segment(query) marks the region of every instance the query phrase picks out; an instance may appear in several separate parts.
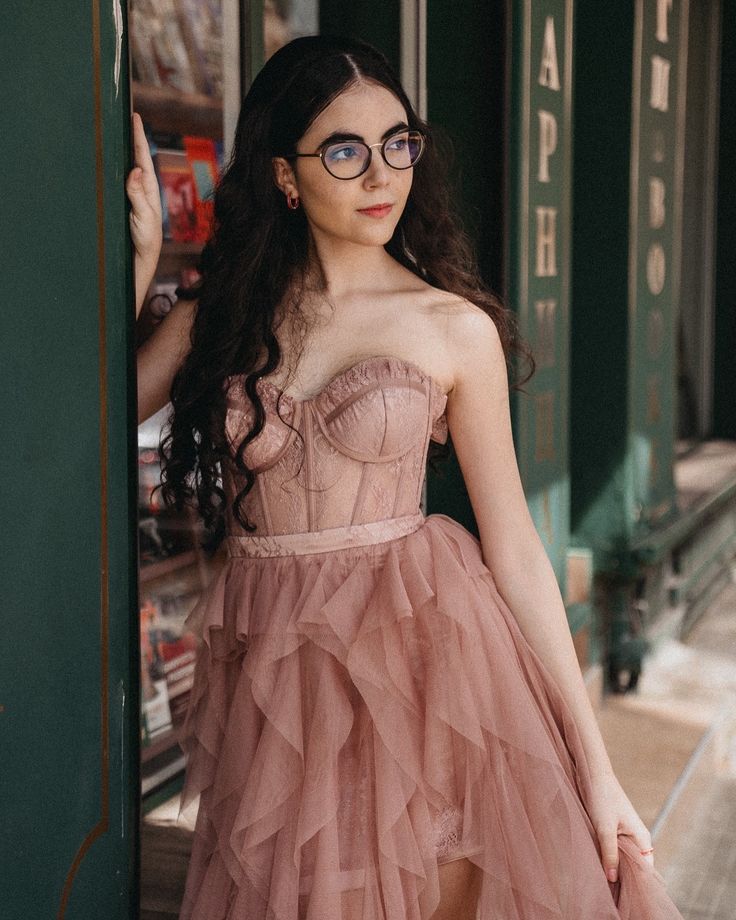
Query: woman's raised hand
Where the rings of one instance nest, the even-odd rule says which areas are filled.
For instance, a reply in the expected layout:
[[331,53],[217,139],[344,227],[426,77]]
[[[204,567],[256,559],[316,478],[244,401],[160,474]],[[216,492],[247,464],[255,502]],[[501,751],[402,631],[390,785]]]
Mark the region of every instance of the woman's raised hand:
[[140,312],[145,293],[155,273],[162,245],[162,210],[158,184],[142,120],[138,112],[133,112],[132,125],[135,165],[127,177],[125,189],[131,204],[129,219],[130,230],[135,252],[136,294],[136,314]]

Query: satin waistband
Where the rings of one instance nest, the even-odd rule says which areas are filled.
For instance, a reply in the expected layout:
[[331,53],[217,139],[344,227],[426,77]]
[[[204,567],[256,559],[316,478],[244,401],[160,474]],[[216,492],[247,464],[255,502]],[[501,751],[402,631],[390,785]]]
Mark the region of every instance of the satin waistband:
[[237,556],[262,557],[318,553],[358,546],[383,543],[412,533],[420,527],[425,519],[422,511],[409,515],[315,531],[267,535],[230,535],[225,538],[227,554],[232,557]]

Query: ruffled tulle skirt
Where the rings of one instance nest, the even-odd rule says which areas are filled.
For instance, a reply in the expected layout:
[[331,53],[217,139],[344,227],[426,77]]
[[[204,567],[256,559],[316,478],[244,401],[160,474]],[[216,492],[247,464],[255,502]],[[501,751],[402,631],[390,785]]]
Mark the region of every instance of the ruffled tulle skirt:
[[295,555],[229,558],[189,618],[202,635],[188,711],[178,737],[188,759],[180,813],[199,808],[180,919],[189,920],[429,920],[440,901],[438,865],[465,855],[482,870],[477,920],[682,920],[657,873],[630,836],[619,835],[619,881],[606,881],[597,841],[585,804],[590,795],[590,775],[575,723],[554,681],[524,637],[482,559],[479,540],[448,516],[432,513],[414,532],[385,542]]

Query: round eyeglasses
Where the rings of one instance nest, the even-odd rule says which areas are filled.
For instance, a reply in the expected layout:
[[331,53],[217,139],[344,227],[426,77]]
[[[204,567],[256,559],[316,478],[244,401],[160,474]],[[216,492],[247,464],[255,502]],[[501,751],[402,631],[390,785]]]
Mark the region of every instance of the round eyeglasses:
[[356,178],[366,172],[371,163],[373,147],[380,147],[384,161],[394,169],[405,169],[415,166],[425,149],[426,141],[425,135],[419,131],[400,131],[379,143],[369,145],[359,141],[345,140],[323,145],[320,150],[314,153],[295,153],[287,155],[285,159],[297,157],[319,157],[326,170],[336,178],[346,180]]

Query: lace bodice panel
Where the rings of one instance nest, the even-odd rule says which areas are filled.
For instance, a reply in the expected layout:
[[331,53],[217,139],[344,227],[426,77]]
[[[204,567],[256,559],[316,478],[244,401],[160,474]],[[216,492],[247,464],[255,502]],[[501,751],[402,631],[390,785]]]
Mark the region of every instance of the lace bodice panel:
[[[254,484],[243,505],[249,520],[257,525],[256,534],[270,535],[320,530],[411,514],[419,511],[429,438],[443,443],[447,440],[446,395],[436,381],[415,364],[392,356],[375,356],[359,362],[336,376],[315,396],[304,400],[289,395],[262,378],[256,384],[266,412],[266,424],[258,436],[246,447],[245,460],[257,475]],[[226,431],[233,452],[252,424],[253,407],[242,389],[242,374],[226,380],[227,405]],[[229,505],[246,481],[233,462],[222,472]],[[227,532],[235,536],[245,533],[229,509]]]

